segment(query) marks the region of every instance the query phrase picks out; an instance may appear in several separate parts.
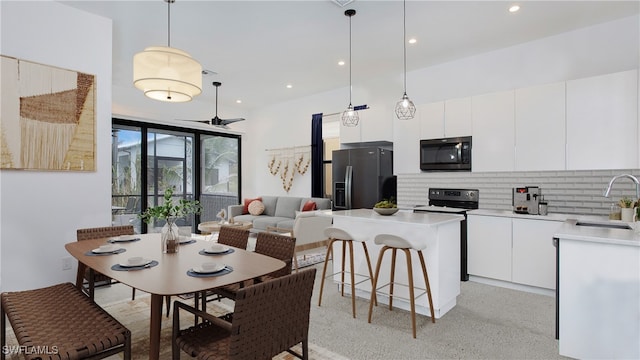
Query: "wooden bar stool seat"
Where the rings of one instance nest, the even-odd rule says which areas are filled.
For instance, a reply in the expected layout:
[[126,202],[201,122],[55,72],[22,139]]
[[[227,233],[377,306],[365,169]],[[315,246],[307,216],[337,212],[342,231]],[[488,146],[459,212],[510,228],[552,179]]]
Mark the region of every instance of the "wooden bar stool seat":
[[[420,261],[426,287],[425,289],[417,288],[425,291],[428,297],[432,323],[435,323],[435,319],[431,293],[426,266],[422,250],[426,248],[426,244],[413,244],[407,240],[401,237],[389,234],[378,234],[374,240],[375,244],[384,246],[380,251],[376,267],[375,275],[372,282],[371,300],[369,307],[368,322],[371,323],[374,300],[376,300],[376,292],[385,287],[389,286],[389,310],[392,310],[393,299],[394,281],[396,256],[398,250],[404,251],[406,257],[408,280],[409,297],[412,321],[412,326],[413,338],[416,338],[415,300],[417,297],[415,296],[411,256],[411,250],[416,251]],[[378,282],[381,265],[384,254],[388,250],[392,250],[392,256],[390,281],[382,286],[378,286]],[[397,285],[405,285],[399,283]]]
[[[324,230],[324,234],[328,239],[327,251],[323,268],[320,290],[318,306],[321,306],[322,296],[325,278],[329,276],[333,276],[339,273],[341,274],[341,279],[339,283],[341,287],[341,296],[344,296],[344,286],[350,284],[351,288],[352,308],[353,318],[356,318],[355,291],[355,285],[373,279],[373,273],[369,255],[366,243],[362,240],[355,238],[345,230],[334,227],[329,227]],[[357,275],[365,278],[356,283],[354,266],[353,245],[354,240],[362,244],[369,274],[368,277],[364,275]],[[330,258],[333,259],[333,246],[334,242],[342,242],[342,256],[341,271],[336,272],[329,275],[326,274],[327,270],[327,265]],[[345,270],[346,250],[347,246],[349,250],[349,263],[350,283],[345,283]],[[374,296],[372,301],[377,301]]]

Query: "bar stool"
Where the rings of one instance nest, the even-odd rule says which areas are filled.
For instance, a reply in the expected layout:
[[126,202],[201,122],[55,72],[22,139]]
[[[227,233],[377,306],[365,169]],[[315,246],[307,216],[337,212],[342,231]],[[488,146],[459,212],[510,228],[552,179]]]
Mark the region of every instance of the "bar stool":
[[[389,310],[392,310],[395,268],[395,263],[397,250],[402,250],[406,256],[409,294],[412,322],[413,339],[416,338],[415,299],[411,255],[410,249],[417,251],[424,277],[429,304],[432,323],[435,323],[435,319],[431,293],[425,262],[422,251],[426,246],[426,244],[413,244],[401,237],[389,234],[378,234],[374,240],[375,244],[380,245],[384,245],[380,251],[373,280],[371,300],[369,307],[368,322],[371,323],[374,300],[376,296],[376,292],[384,287],[389,286]],[[392,249],[392,257],[390,282],[378,288],[377,284],[382,261],[385,251]]]
[[[346,231],[342,229],[334,227],[329,227],[324,230],[325,235],[329,241],[325,258],[322,275],[318,306],[321,306],[322,294],[326,275],[328,260],[333,257],[333,246],[334,242],[338,241],[342,242],[342,262],[341,271],[328,275],[331,276],[341,273],[341,296],[344,296],[345,276],[345,265],[346,245],[349,248],[350,278],[353,318],[356,318],[355,291],[355,285],[363,282],[368,279],[373,280],[373,272],[367,247],[365,242],[357,239],[352,236]],[[365,258],[368,266],[369,276],[357,283],[355,281],[355,277],[353,251],[353,241],[360,242],[363,246]],[[375,296],[371,300],[377,303]]]

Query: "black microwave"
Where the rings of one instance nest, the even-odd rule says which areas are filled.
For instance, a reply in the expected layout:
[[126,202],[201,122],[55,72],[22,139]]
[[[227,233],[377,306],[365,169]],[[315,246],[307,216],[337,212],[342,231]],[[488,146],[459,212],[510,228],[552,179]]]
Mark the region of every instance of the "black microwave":
[[471,171],[471,157],[472,141],[470,137],[463,137],[420,140],[420,169],[423,171]]

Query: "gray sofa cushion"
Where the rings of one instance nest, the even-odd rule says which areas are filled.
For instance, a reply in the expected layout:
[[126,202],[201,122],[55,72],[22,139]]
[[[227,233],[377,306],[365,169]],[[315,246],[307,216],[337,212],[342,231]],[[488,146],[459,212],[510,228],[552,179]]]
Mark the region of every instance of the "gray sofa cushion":
[[277,228],[282,229],[293,229],[293,227],[295,220],[293,219],[286,219],[288,220],[283,220],[278,222],[277,224]]
[[277,227],[278,223],[283,221],[292,220],[290,219],[285,217],[261,216],[257,216],[253,221],[253,228],[260,230],[266,230],[268,226],[269,227]]
[[256,216],[249,214],[246,214],[242,215],[238,215],[233,217],[233,220],[236,222],[253,222],[254,220],[255,219],[259,217],[260,216]]
[[295,212],[300,210],[301,198],[299,197],[279,197],[277,203],[275,214],[275,216],[282,217],[286,217],[291,219],[295,219]]
[[279,216],[281,215],[277,215],[276,208],[279,197],[275,196],[262,196],[262,201],[265,206],[265,209],[262,215],[271,216]]

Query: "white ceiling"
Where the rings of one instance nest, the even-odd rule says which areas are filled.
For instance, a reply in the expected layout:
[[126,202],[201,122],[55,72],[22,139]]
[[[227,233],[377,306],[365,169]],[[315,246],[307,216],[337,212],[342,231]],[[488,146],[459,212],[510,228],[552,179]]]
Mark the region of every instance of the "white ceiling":
[[[177,0],[171,7],[171,46],[187,51],[202,64],[203,68],[217,73],[203,77],[203,93],[199,99],[214,102],[213,80],[223,82],[219,92],[219,113],[222,118],[225,106],[248,110],[258,107],[348,86],[349,82],[349,19],[343,14],[346,9],[353,8],[358,12],[352,19],[352,80],[354,85],[363,80],[383,75],[401,74],[403,65],[403,3],[398,0],[377,1],[357,0],[343,8],[329,0],[267,1],[199,1]],[[416,45],[407,45],[407,66],[409,71],[607,21],[638,14],[640,2],[636,1],[515,1],[522,6],[518,13],[510,14],[507,10],[513,1],[407,1],[407,37],[417,37]],[[132,59],[135,53],[153,45],[167,45],[167,4],[162,0],[139,1],[60,1],[70,6],[113,19],[113,82],[116,86],[132,86]],[[342,58],[348,65],[340,67],[336,63]],[[243,104],[236,104],[235,99],[241,99]],[[290,82],[292,89],[284,87]]]

